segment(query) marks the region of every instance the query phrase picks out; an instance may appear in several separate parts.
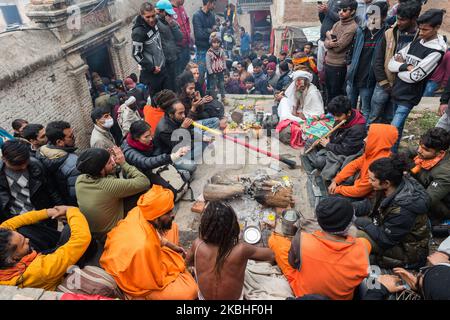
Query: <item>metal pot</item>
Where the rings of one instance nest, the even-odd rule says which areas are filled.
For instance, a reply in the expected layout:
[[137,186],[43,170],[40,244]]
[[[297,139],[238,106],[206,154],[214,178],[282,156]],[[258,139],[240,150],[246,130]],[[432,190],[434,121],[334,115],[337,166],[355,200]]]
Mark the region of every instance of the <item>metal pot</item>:
[[287,209],[283,211],[282,216],[282,228],[281,228],[284,235],[289,236],[294,236],[297,230],[297,228],[295,225],[296,223],[300,217],[300,215],[298,211],[294,209]]

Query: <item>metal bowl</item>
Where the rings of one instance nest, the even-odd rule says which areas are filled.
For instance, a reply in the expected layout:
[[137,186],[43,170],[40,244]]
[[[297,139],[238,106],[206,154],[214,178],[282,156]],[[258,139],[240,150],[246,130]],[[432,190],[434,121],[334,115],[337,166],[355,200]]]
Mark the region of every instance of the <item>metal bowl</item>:
[[255,226],[249,226],[244,229],[243,237],[244,241],[250,244],[254,244],[258,243],[261,239],[261,232],[259,228]]

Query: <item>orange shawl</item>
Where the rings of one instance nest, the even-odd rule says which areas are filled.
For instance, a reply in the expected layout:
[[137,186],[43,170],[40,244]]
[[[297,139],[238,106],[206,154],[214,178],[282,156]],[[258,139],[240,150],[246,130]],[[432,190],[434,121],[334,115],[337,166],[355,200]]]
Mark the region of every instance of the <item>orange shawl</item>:
[[414,161],[416,165],[412,170],[411,168],[412,173],[415,174],[420,173],[421,169],[430,170],[436,165],[445,157],[446,153],[445,151],[441,151],[441,153],[434,158],[432,159],[422,159],[418,156],[414,157]]
[[31,263],[32,263],[37,256],[39,254],[35,251],[31,251],[33,252],[25,256],[14,266],[10,268],[6,269],[0,270],[0,281],[7,281],[17,276],[19,276],[23,274]]

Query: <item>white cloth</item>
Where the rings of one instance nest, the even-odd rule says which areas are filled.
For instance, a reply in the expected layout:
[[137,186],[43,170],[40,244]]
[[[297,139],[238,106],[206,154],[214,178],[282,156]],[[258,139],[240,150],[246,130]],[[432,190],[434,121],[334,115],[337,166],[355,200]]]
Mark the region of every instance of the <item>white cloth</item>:
[[246,300],[284,300],[289,297],[294,297],[293,293],[288,282],[277,265],[273,266],[269,263],[265,262],[257,262],[249,259],[245,272],[244,285],[244,296]]
[[285,92],[285,96],[280,102],[278,109],[278,115],[281,121],[288,119],[298,122],[302,122],[303,120],[293,114],[294,109],[297,105],[296,98],[296,85],[295,80],[301,77],[308,79],[310,82],[309,87],[305,94],[303,109],[298,111],[302,111],[306,118],[311,118],[314,116],[321,116],[324,112],[324,106],[322,97],[319,91],[315,85],[311,83],[312,79],[312,75],[308,72],[302,71],[295,71],[291,76],[293,81]]

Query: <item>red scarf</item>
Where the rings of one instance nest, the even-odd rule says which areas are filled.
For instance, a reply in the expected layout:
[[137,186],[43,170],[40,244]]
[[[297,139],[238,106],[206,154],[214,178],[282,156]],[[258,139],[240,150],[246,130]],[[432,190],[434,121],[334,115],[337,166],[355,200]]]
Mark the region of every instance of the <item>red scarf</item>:
[[130,133],[128,133],[127,138],[127,142],[131,147],[140,151],[147,152],[152,150],[153,148],[153,141],[151,141],[149,145],[144,144],[139,141],[133,140]]
[[411,168],[412,173],[416,174],[420,172],[422,170],[420,169],[430,170],[436,165],[445,157],[446,153],[447,152],[443,151],[433,159],[422,159],[418,156],[414,157],[414,161],[416,165],[412,170]]
[[33,252],[25,256],[14,266],[10,268],[6,269],[0,270],[0,281],[6,281],[10,280],[15,277],[23,274],[31,263],[32,263],[37,256],[39,254],[35,251],[31,251]]

